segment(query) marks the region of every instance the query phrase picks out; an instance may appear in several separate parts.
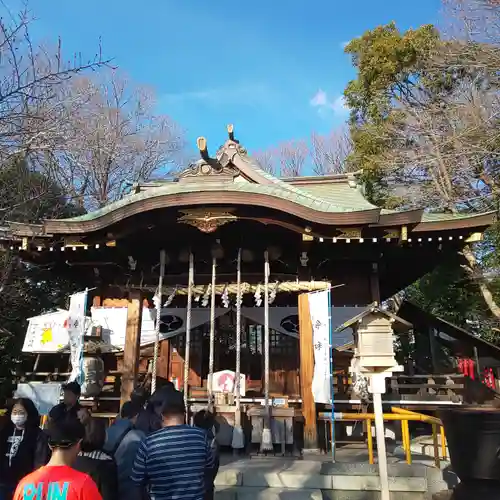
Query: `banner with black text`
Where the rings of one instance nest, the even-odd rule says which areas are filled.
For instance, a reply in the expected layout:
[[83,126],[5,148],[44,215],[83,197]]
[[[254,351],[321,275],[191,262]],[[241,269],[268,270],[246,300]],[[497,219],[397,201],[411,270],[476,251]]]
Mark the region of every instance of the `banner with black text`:
[[309,308],[313,332],[314,364],[314,371],[312,385],[313,398],[316,403],[330,403],[331,399],[331,393],[330,388],[331,384],[330,343],[330,321],[329,314],[330,306],[329,302],[330,292],[326,290],[308,294]]

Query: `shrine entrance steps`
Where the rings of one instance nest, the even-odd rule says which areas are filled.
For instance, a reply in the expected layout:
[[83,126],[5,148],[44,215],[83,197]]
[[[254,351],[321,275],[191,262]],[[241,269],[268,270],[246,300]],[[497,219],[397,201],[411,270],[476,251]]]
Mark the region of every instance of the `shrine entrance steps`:
[[[331,462],[325,455],[301,460],[280,457],[264,458],[239,458],[222,457],[220,470],[216,480],[215,500],[375,500],[380,498],[380,486],[377,466],[364,463]],[[429,500],[432,494],[449,488],[454,485],[453,480],[447,482],[447,472],[444,468],[440,470],[423,463],[408,465],[404,463],[389,463],[389,469],[391,496],[394,500]]]

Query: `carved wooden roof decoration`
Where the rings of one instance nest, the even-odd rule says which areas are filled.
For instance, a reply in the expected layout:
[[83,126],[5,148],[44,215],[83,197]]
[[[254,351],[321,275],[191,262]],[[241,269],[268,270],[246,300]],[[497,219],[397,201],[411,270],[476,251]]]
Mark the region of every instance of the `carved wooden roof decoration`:
[[[428,214],[423,209],[403,211],[384,210],[372,204],[364,197],[362,188],[356,180],[356,173],[351,173],[318,177],[307,177],[279,179],[263,169],[259,164],[234,137],[232,126],[228,130],[228,139],[217,151],[214,158],[209,155],[206,140],[200,137],[197,142],[201,158],[190,165],[174,179],[136,184],[131,193],[121,199],[95,211],[73,218],[45,221],[40,225],[13,223],[5,230],[17,238],[40,238],[58,235],[83,235],[100,230],[134,215],[158,209],[169,209],[178,211],[178,221],[203,227],[205,231],[214,230],[225,220],[224,224],[238,218],[237,212],[244,209],[248,212],[254,207],[261,207],[283,215],[281,225],[302,232],[308,226],[310,234],[317,234],[316,227],[332,227],[331,231],[341,233],[351,228],[379,228],[384,231],[397,232],[402,240],[408,237],[408,233],[442,231],[462,229],[482,230],[492,224],[495,217],[493,213],[470,215],[442,214]],[[209,215],[197,217],[192,215],[194,209],[211,212],[222,204],[232,207],[231,212],[214,219]],[[277,216],[273,215],[264,223],[273,223]],[[290,217],[302,222],[292,223]]]

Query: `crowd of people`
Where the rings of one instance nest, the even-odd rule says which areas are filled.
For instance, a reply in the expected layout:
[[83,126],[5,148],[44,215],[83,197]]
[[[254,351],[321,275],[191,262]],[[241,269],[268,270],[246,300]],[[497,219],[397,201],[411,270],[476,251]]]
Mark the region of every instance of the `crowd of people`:
[[183,395],[169,381],[149,397],[145,390],[136,390],[129,401],[123,404],[119,418],[108,427],[102,419],[95,418],[79,402],[81,388],[75,381],[63,386],[63,401],[50,411],[46,429],[40,428],[40,416],[32,400],[24,398],[14,400],[8,410],[8,421],[0,432],[0,500],[212,500],[214,495],[214,482],[218,469],[218,453],[215,437],[215,420],[211,413],[203,411],[195,415],[193,426],[187,424]]

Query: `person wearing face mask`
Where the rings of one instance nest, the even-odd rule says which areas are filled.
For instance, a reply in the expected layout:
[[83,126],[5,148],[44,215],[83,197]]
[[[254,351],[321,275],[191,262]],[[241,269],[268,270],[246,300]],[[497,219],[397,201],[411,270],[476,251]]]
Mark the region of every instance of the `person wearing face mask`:
[[50,452],[45,434],[40,428],[40,417],[35,405],[30,399],[21,398],[14,401],[8,412],[10,420],[0,434],[0,482],[1,500],[11,500],[15,487],[21,478],[47,463],[50,457]]

